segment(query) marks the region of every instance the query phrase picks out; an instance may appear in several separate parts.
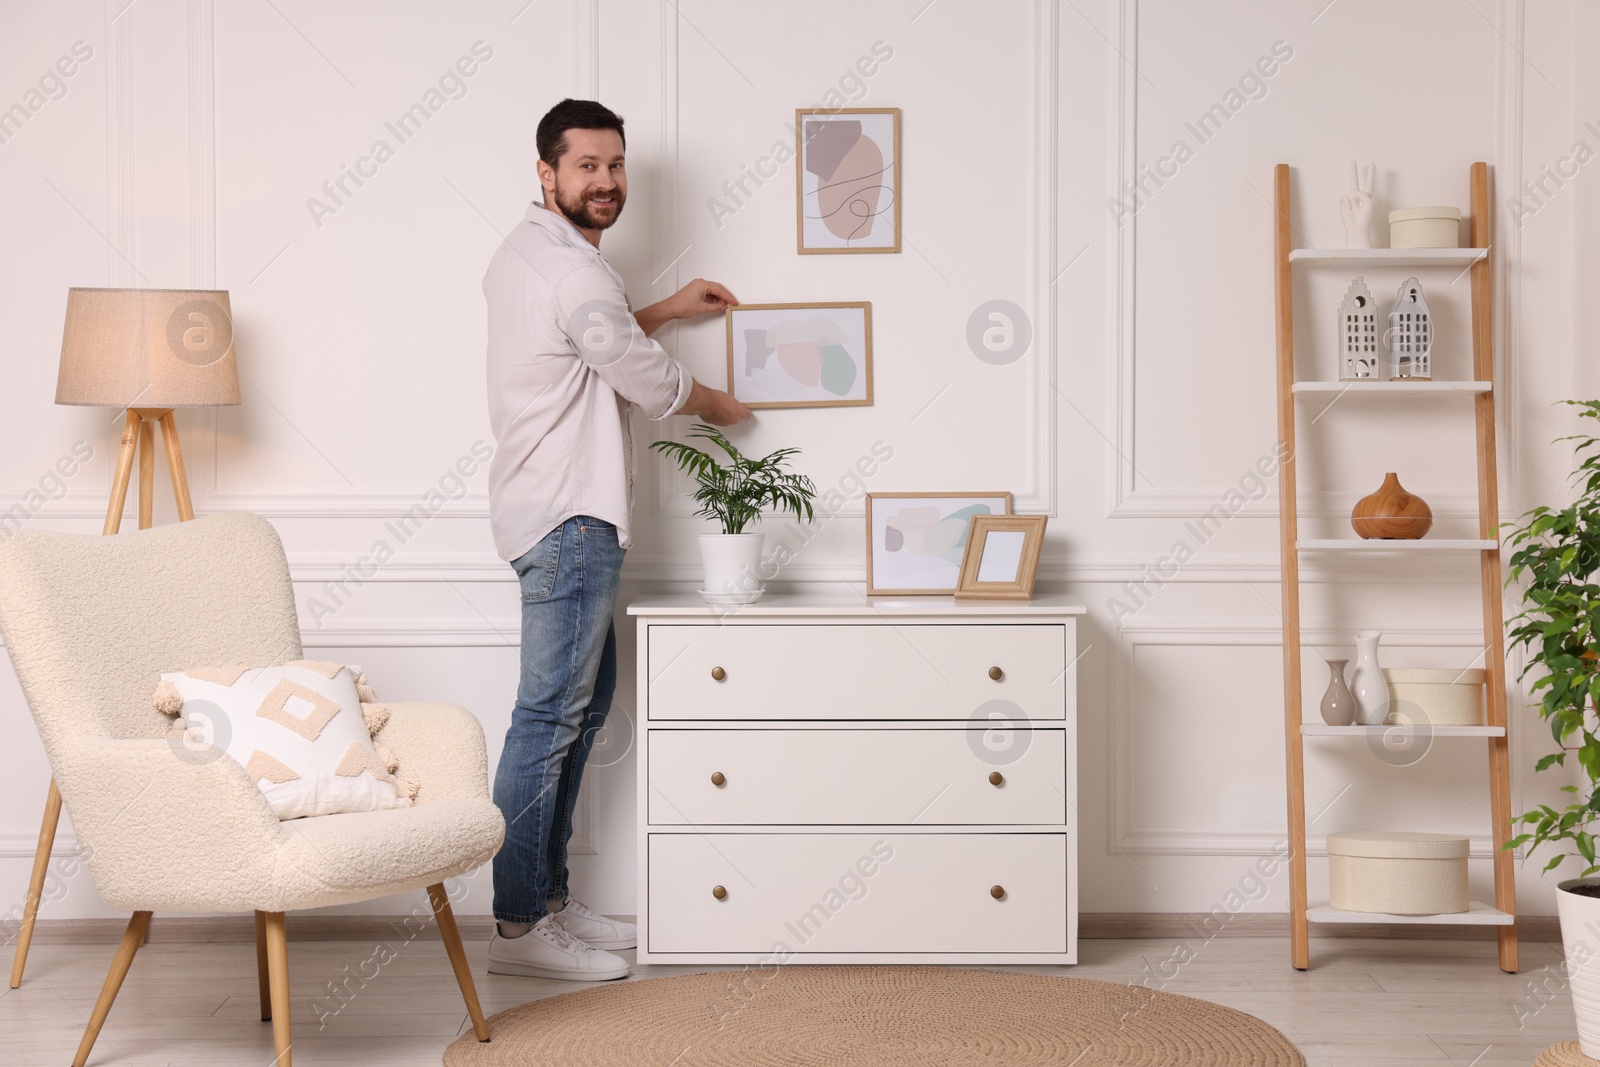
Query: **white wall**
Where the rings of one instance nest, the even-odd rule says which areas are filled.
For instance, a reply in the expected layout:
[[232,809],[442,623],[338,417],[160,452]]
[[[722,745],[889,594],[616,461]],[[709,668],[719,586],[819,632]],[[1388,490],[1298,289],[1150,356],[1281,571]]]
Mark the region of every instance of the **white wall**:
[[[364,664],[385,697],[456,700],[481,717],[495,758],[515,687],[518,597],[488,538],[483,476],[402,546],[383,523],[423,498],[486,430],[480,278],[490,253],[533,196],[534,125],[561,95],[598,96],[628,119],[631,204],[604,246],[641,305],[698,275],[722,279],[747,301],[871,299],[874,308],[877,405],[863,409],[765,412],[739,439],[756,450],[799,444],[808,474],[836,488],[876,440],[894,449],[869,489],[1010,489],[1020,510],[1052,514],[1043,576],[1089,603],[1080,667],[1083,906],[1086,911],[1206,911],[1284,834],[1275,486],[1202,546],[1184,525],[1226,495],[1274,445],[1271,167],[1293,164],[1296,244],[1340,244],[1336,201],[1351,157],[1379,164],[1377,208],[1467,201],[1467,165],[1488,161],[1498,180],[1503,510],[1560,498],[1567,464],[1551,402],[1600,387],[1581,348],[1595,269],[1582,238],[1596,233],[1597,180],[1586,167],[1511,226],[1510,192],[1585,141],[1600,148],[1600,82],[1576,57],[1600,25],[1578,4],[1241,0],[1199,6],[1175,0],[815,2],[801,11],[723,0],[511,0],[456,5],[152,0],[38,4],[0,3],[0,107],[8,107],[79,40],[94,53],[0,148],[0,289],[8,418],[0,423],[0,511],[21,504],[36,527],[97,533],[110,480],[116,413],[51,404],[65,288],[77,284],[230,289],[245,391],[241,408],[179,416],[198,509],[265,513],[285,537],[310,647]],[[708,204],[841,82],[863,105],[903,109],[905,251],[897,256],[795,256],[791,167],[716,218]],[[1434,504],[1443,529],[1465,527],[1473,505],[1470,414],[1446,400],[1415,410],[1344,403],[1301,433],[1307,525],[1336,533],[1350,504],[1391,468]],[[1470,665],[1479,650],[1477,593],[1467,566],[1306,570],[1306,713],[1357,628],[1382,628],[1390,665]],[[1443,743],[1403,770],[1343,741],[1308,754],[1312,832],[1376,826],[1472,832],[1485,852],[1486,764],[1477,742]],[[579,890],[602,911],[633,911],[633,686],[628,678],[587,789]],[[0,669],[0,910],[21,903],[48,770],[8,665]],[[645,456],[629,584],[693,579],[695,531],[680,482]],[[819,526],[784,579],[862,585],[861,504],[854,498]],[[1027,309],[1033,348],[1008,367],[980,362],[964,340],[972,310],[1000,297]],[[1327,341],[1343,281],[1330,274],[1297,287],[1301,376],[1333,376]],[[406,144],[384,129],[478,43],[493,54]],[[1441,321],[1440,376],[1465,376],[1466,281],[1429,288]],[[722,381],[720,322],[671,326],[666,341],[706,381]],[[1529,775],[1548,735],[1516,710],[1514,808],[1555,791]],[[307,206],[381,138],[395,154],[330,214]],[[1131,212],[1114,208],[1119,186],[1181,141],[1193,153]],[[322,589],[382,539],[398,552],[376,578],[338,601]],[[1225,127],[1203,142],[1187,127],[1278,49]],[[96,451],[58,500],[25,495],[79,439]],[[81,875],[44,912],[58,918],[109,914]],[[1196,557],[1137,601],[1128,591],[1182,538]],[[1551,892],[1527,871],[1519,879],[1523,911],[1550,912]],[[851,71],[881,40],[893,55],[857,82]],[[462,910],[488,910],[487,877],[478,878]],[[1286,908],[1283,878],[1257,908]]]

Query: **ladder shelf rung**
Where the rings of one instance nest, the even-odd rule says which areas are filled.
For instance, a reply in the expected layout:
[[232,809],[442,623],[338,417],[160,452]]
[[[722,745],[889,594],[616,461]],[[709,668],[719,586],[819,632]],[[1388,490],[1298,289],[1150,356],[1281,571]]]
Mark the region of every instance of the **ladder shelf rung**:
[[1344,537],[1340,538],[1298,540],[1295,545],[1299,551],[1320,551],[1374,553],[1396,553],[1458,551],[1483,551],[1499,548],[1498,540],[1491,539],[1443,538],[1401,539],[1361,539]]
[[1306,921],[1314,923],[1369,923],[1435,925],[1514,925],[1516,920],[1514,915],[1477,901],[1472,901],[1467,912],[1429,915],[1399,915],[1384,913],[1343,911],[1326,905],[1309,906],[1306,911]]
[[1492,391],[1492,383],[1481,381],[1306,381],[1293,383],[1292,390],[1295,396],[1383,396],[1388,397],[1411,396],[1472,396]]
[[1395,267],[1425,266],[1464,267],[1486,258],[1488,250],[1484,248],[1405,248],[1331,249],[1297,248],[1289,251],[1289,262],[1309,265]]
[[1502,737],[1506,735],[1505,727],[1481,725],[1362,725],[1334,726],[1323,723],[1302,723],[1301,736],[1336,737],[1407,737],[1419,734],[1435,737]]

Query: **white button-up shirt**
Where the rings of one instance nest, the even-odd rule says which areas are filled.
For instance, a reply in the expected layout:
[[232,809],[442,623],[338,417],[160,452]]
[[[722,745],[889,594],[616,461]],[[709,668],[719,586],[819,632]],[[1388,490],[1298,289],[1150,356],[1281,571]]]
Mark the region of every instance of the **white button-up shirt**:
[[662,419],[683,407],[693,383],[692,375],[639,328],[632,315],[621,277],[564,216],[535,203],[493,256],[483,283],[488,309],[487,381],[490,422],[497,444],[489,475],[491,531],[503,559],[516,560],[569,517],[585,514],[615,524],[622,547],[629,547],[633,465],[630,407],[635,403],[652,419]]

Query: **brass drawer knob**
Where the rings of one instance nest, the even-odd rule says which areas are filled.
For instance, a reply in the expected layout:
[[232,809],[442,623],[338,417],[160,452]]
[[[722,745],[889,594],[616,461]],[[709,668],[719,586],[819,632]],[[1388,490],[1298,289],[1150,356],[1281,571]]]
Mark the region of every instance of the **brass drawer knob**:
[[726,672],[721,666],[715,666],[711,671],[711,675],[714,680],[719,682],[724,680],[726,677]]
[[712,890],[712,894],[716,900],[724,900],[727,896],[727,890],[721,885],[715,885]]
[[999,681],[1004,677],[1004,671],[998,666],[991,666],[988,671],[988,675],[992,680]]
[[993,885],[990,890],[990,894],[994,899],[999,900],[1003,899],[1006,895],[1004,887],[999,885]]
[[988,780],[992,785],[997,786],[1003,785],[1004,777],[1002,773],[996,770],[991,772],[988,776]]
[[711,783],[715,786],[720,787],[725,784],[726,779],[722,772],[718,771],[712,773],[710,777]]

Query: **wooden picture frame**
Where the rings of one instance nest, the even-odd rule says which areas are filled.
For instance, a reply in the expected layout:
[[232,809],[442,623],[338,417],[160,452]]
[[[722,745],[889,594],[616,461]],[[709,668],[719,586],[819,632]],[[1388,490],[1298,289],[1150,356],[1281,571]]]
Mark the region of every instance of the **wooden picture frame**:
[[865,512],[867,595],[951,595],[956,591],[971,518],[1011,514],[1012,500],[1010,492],[880,492],[867,494]]
[[990,599],[1031,600],[1047,522],[1047,515],[974,515],[971,521],[955,597],[962,599]]
[[750,409],[872,406],[873,382],[871,303],[841,302],[742,304],[725,309],[728,391]]
[[894,108],[796,109],[796,166],[797,252],[801,254],[899,253],[901,249],[900,109]]

